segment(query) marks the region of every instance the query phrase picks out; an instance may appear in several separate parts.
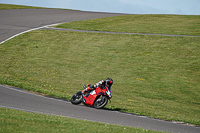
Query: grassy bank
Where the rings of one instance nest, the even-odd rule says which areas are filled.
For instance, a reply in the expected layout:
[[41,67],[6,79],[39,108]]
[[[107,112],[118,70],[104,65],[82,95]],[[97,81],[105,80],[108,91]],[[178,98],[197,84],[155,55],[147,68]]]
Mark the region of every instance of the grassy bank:
[[145,33],[164,34],[185,35],[200,35],[200,16],[184,15],[126,15],[122,16],[112,17],[97,19],[87,20],[83,21],[71,22],[64,24],[62,24],[55,27],[62,28],[77,29],[82,30],[103,31],[121,32],[136,33]]
[[83,132],[92,133],[96,132],[100,133],[111,132],[115,131],[117,133],[137,132],[144,133],[157,133],[159,132],[147,130],[123,126],[120,126],[95,122],[88,121],[84,120],[78,120],[70,118],[59,116],[46,115],[34,113],[30,113],[21,111],[0,108],[0,126],[1,124],[0,132],[4,133],[23,132],[35,132],[39,133],[48,132],[52,133],[59,132],[61,133],[64,132],[70,133],[75,131],[85,133]]
[[58,8],[54,8],[40,7],[31,6],[21,5],[7,4],[1,4],[0,2],[0,10],[14,9],[55,9],[68,10],[73,10],[71,9],[66,9]]
[[1,4],[0,2],[0,10],[11,9],[43,9],[43,7],[39,7],[29,6],[20,5],[6,4]]
[[111,109],[115,109],[133,113],[170,120],[182,121],[198,125],[200,125],[200,113],[199,115],[200,105],[199,79],[200,73],[199,68],[200,57],[199,53],[200,49],[200,39],[189,37],[173,37],[151,36],[129,35],[90,33],[82,33],[65,31],[37,30],[16,37],[0,45],[0,76],[0,83],[7,84],[43,93],[52,96],[64,98],[69,98],[76,92],[82,90],[82,85],[89,83],[94,84],[98,81],[109,77],[113,78],[114,82],[112,94],[113,96],[112,103],[109,103],[106,107]]

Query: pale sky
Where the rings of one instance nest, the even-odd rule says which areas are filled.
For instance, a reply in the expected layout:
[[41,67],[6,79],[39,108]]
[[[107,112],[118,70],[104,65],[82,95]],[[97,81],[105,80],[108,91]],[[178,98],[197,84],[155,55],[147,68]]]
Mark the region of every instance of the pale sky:
[[74,9],[78,10],[87,11],[108,12],[116,13],[120,13],[141,14],[170,14],[191,15],[200,15],[200,0],[0,0],[0,3],[9,4],[25,5],[32,6],[46,7],[55,8]]

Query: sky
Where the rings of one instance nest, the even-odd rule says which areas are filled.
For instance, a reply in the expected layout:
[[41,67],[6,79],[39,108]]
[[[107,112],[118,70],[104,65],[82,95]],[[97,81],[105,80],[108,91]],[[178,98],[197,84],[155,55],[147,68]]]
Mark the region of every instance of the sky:
[[7,4],[15,4],[20,5],[35,6],[44,7],[55,8],[72,9],[86,11],[105,12],[118,13],[139,14],[169,14],[190,15],[200,15],[200,0],[0,0],[0,3]]

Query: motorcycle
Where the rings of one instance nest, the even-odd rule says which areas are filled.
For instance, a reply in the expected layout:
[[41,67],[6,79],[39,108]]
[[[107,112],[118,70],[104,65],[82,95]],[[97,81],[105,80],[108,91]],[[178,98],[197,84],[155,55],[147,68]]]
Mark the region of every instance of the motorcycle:
[[[82,92],[83,91],[80,91],[74,94],[71,98],[71,103],[76,105],[81,103],[82,102],[86,105],[93,106],[95,108],[99,109],[104,107],[108,102],[108,100],[110,100],[112,98],[110,90],[106,87],[103,89],[99,87],[96,88],[96,89],[85,93],[84,95]],[[85,84],[83,87],[86,88]]]

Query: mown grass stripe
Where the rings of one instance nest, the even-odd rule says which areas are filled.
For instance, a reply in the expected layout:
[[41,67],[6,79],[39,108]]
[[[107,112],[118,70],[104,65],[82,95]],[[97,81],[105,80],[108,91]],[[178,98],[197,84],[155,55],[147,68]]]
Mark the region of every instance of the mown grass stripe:
[[47,26],[43,28],[40,29],[58,30],[66,31],[64,30],[68,31],[81,32],[96,33],[100,33],[115,34],[126,34],[141,35],[146,35],[161,36],[171,36],[174,37],[172,36],[183,37],[200,37],[200,36],[190,35],[174,35],[170,34],[172,35],[168,34],[160,34],[146,33],[133,33],[119,32],[112,32],[100,31],[96,31],[82,30],[72,29],[60,28],[56,28]]

